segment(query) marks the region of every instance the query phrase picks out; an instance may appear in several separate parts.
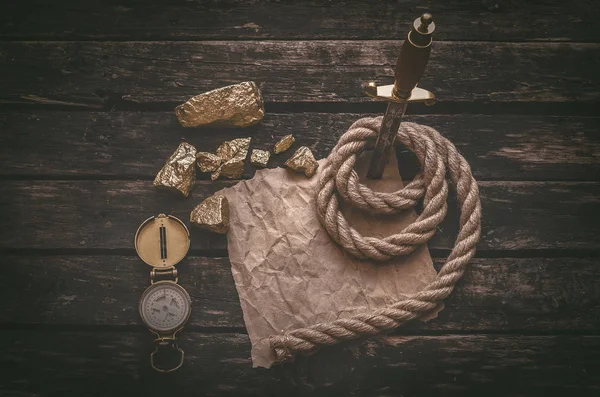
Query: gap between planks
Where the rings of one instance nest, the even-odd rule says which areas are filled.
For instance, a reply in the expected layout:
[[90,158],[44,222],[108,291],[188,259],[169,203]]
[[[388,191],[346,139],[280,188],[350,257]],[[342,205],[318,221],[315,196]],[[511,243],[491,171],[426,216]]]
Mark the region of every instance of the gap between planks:
[[[517,329],[491,329],[487,330],[475,329],[465,329],[447,330],[407,328],[406,326],[400,326],[384,336],[399,337],[433,337],[456,336],[484,336],[529,337],[575,336],[588,337],[595,337],[600,336],[600,330],[539,330]],[[136,333],[148,333],[148,328],[144,325],[120,325],[98,324],[60,324],[26,323],[0,322],[0,334],[4,331],[19,331],[30,332],[40,331],[50,334],[59,334],[63,332],[90,332],[107,334]],[[192,325],[186,325],[183,332],[206,334],[231,334],[248,335],[246,327],[236,327],[218,326],[208,327]],[[366,339],[385,337],[383,336],[375,336]]]
[[[600,102],[594,101],[588,102],[488,102],[484,100],[473,102],[438,101],[434,106],[426,106],[420,103],[410,104],[405,115],[426,115],[430,116],[441,115],[496,115],[500,117],[513,115],[550,116],[568,116],[597,117],[597,112]],[[12,100],[0,99],[0,111],[63,112],[104,112],[108,113],[117,111],[151,113],[171,111],[183,102],[145,102],[137,103],[115,97],[110,97],[101,104],[79,103],[49,103],[43,98],[39,100],[30,99],[24,100]],[[385,102],[377,101],[370,102],[265,102],[265,110],[267,114],[274,115],[280,114],[323,113],[337,114],[356,113],[375,115],[383,115],[387,106]]]
[[[567,259],[584,258],[596,258],[600,257],[600,248],[596,249],[581,248],[573,249],[559,249],[544,248],[540,249],[499,250],[495,249],[478,249],[474,258],[483,259],[546,259],[563,258]],[[115,249],[97,248],[0,248],[0,255],[16,255],[28,257],[57,256],[127,256],[136,257],[138,256],[134,249],[119,248]],[[228,258],[228,253],[226,249],[190,249],[187,255],[216,259]],[[429,250],[432,259],[446,259],[450,253],[450,249],[440,249],[434,248]]]

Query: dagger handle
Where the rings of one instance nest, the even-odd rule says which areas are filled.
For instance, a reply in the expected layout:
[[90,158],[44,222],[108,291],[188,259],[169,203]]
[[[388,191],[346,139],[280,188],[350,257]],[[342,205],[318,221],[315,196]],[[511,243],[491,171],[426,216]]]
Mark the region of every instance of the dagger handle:
[[401,51],[396,63],[395,74],[394,89],[393,94],[399,99],[409,100],[412,89],[416,87],[424,72],[429,59],[429,56],[431,51],[432,35],[435,28],[431,14],[426,13],[414,21],[413,26],[402,46]]

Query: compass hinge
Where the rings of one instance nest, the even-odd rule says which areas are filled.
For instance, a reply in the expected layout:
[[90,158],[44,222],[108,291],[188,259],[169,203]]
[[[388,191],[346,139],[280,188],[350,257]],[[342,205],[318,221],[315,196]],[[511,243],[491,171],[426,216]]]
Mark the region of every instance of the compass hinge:
[[151,283],[159,281],[174,281],[176,284],[178,281],[178,273],[175,267],[171,267],[164,269],[152,269],[150,273]]

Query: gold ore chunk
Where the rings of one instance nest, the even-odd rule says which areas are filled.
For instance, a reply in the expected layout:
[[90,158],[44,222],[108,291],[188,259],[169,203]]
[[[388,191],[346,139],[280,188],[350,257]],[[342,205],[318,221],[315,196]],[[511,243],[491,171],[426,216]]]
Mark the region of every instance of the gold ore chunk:
[[221,144],[217,150],[216,153],[221,159],[224,162],[228,161],[232,159],[236,156],[243,155],[244,159],[245,158],[250,145],[251,139],[250,137],[246,138],[238,138],[230,141],[226,141]]
[[206,199],[194,208],[190,215],[190,219],[191,223],[213,232],[223,234],[227,233],[229,225],[229,207],[227,198],[222,195],[215,195]]
[[295,139],[292,134],[283,137],[275,144],[274,149],[274,153],[277,154],[281,153],[289,149],[295,141]]
[[204,152],[197,152],[196,157],[198,166],[202,172],[209,172],[216,171],[219,167],[222,161],[220,157],[212,153]]
[[224,163],[211,175],[211,180],[215,180],[222,175],[232,179],[238,179],[242,176],[244,167],[244,161],[247,156],[251,140],[250,136],[247,138],[240,138],[225,142],[219,146],[216,153]]
[[262,168],[266,167],[270,157],[270,153],[269,152],[264,150],[254,149],[251,154],[250,160],[251,162],[254,166]]
[[244,166],[243,160],[237,160],[233,159],[223,164],[217,171],[215,171],[211,176],[211,180],[216,180],[220,175],[224,176],[230,179],[239,179],[243,176]]
[[170,157],[166,163],[158,173],[155,178],[153,185],[159,187],[163,187],[177,190],[187,197],[194,186],[196,174],[195,166],[196,158],[196,149],[190,143],[182,142],[174,153]]
[[175,112],[182,127],[191,127],[207,125],[215,125],[227,127],[247,127],[260,121],[264,115],[264,104],[261,92],[255,82],[249,81],[216,89],[193,97],[186,102],[176,107]]
[[305,146],[303,146],[298,149],[290,159],[286,161],[285,165],[289,168],[297,172],[303,172],[307,177],[311,177],[315,174],[318,167],[318,163],[314,157],[310,149]]

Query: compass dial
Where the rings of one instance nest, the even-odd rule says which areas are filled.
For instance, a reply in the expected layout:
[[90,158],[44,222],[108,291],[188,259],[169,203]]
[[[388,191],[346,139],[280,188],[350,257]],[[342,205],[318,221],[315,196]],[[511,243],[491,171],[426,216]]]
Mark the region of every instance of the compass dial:
[[186,291],[179,285],[169,281],[162,281],[154,284],[147,289],[142,296],[139,309],[142,319],[147,326],[153,330],[158,332],[167,331],[174,331],[181,327],[187,320],[191,312],[191,299]]

